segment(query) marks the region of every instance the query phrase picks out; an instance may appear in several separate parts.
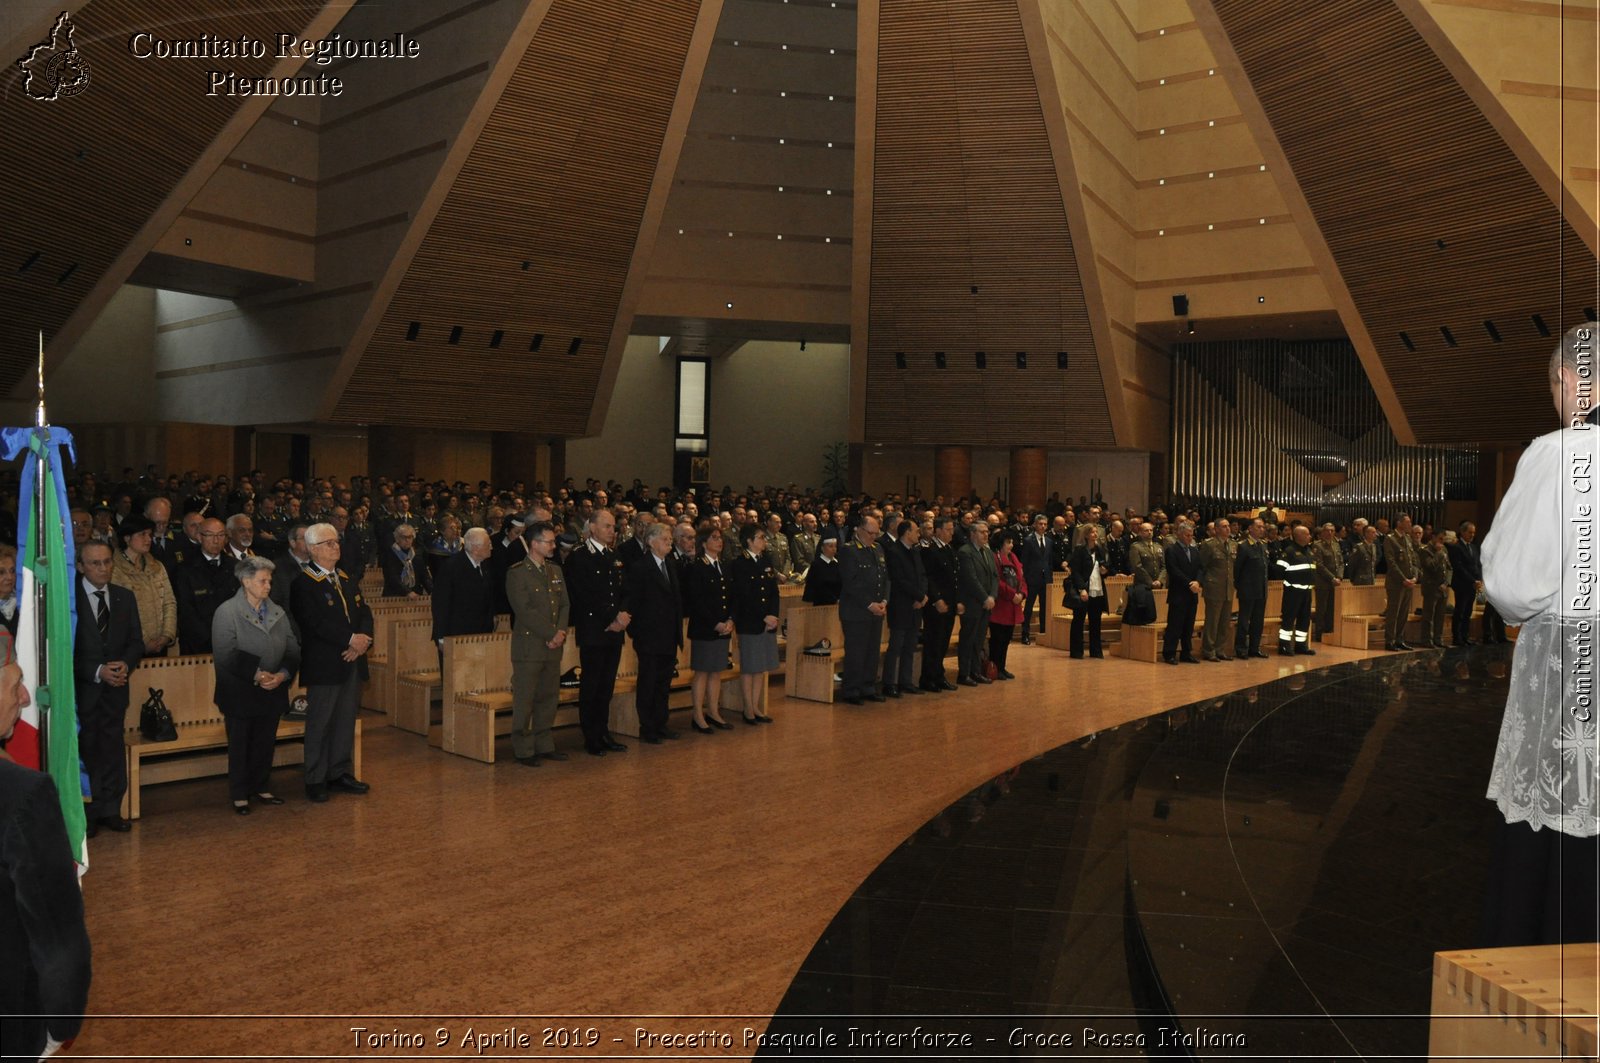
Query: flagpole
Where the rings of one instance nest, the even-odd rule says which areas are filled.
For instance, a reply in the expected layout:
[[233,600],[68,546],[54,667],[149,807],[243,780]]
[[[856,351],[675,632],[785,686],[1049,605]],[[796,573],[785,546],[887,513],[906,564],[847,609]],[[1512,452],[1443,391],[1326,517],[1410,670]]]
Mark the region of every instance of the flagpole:
[[[34,506],[35,530],[34,543],[33,618],[38,674],[36,680],[36,689],[48,689],[48,660],[44,649],[46,645],[46,581],[38,576],[45,571],[47,559],[44,552],[49,537],[44,533],[45,521],[46,457],[42,450],[35,455],[36,471]],[[41,328],[38,335],[37,392],[36,429],[43,444],[46,419],[44,396],[44,336]],[[50,716],[53,709],[42,701],[38,708],[40,719],[38,735],[41,770],[49,771],[48,742]]]

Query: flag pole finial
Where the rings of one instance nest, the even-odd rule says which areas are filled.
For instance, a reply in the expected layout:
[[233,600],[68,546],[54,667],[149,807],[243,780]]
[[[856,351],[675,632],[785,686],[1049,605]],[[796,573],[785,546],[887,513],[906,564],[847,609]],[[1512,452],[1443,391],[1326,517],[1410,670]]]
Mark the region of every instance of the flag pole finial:
[[46,424],[44,394],[44,336],[42,328],[39,332],[37,377],[37,383],[38,403],[36,417],[37,427],[43,428]]

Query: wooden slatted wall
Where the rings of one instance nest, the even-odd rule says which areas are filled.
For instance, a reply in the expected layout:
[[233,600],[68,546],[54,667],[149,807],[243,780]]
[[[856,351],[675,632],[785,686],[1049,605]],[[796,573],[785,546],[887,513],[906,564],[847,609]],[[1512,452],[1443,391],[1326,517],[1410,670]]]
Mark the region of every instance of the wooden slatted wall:
[[336,406],[336,420],[528,431],[550,438],[584,434],[699,8],[699,0],[555,0],[426,236]]
[[[1279,0],[1210,0],[1286,153],[1419,443],[1516,442],[1555,426],[1544,369],[1557,337],[1596,305],[1596,259],[1447,69],[1390,0],[1320,0],[1316,3],[1284,3]],[[1532,316],[1540,315],[1551,335],[1542,335]]]
[[[207,96],[207,69],[229,69],[251,78],[266,76],[277,63],[273,46],[277,33],[301,33],[326,6],[319,0],[281,0],[270,5],[241,4],[233,0],[93,0],[71,13],[75,45],[89,65],[89,83],[78,95],[53,101],[34,100],[23,91],[21,71],[9,64],[0,78],[0,171],[5,174],[8,211],[0,232],[0,389],[9,389],[35,367],[39,329],[51,341],[245,102],[244,97]],[[249,37],[267,42],[267,58],[213,60],[137,59],[129,48],[129,37],[142,30],[170,39],[212,34],[219,38]],[[39,41],[47,40],[54,18],[38,26]]]
[[[867,443],[1103,446],[1115,443],[1066,216],[1036,84],[1015,0],[882,0],[879,24],[866,417]],[[1057,370],[1057,351],[1069,352],[1068,369]],[[945,351],[948,369],[935,369],[936,351]],[[975,369],[977,351],[986,353],[987,369]],[[1017,352],[1027,352],[1027,369],[1017,368]],[[896,352],[904,352],[907,369],[897,369]]]

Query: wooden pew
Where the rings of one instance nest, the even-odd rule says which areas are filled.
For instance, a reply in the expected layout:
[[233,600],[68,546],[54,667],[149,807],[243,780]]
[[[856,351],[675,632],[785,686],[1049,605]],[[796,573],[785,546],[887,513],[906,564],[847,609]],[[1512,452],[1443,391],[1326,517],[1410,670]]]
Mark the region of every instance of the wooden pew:
[[[798,698],[831,704],[834,700],[835,690],[834,676],[843,660],[843,636],[836,605],[802,605],[791,608],[788,621],[790,651],[785,660],[786,695],[791,698]],[[803,651],[825,637],[829,640],[831,650],[827,656],[808,655]]]
[[398,620],[390,626],[390,650],[391,693],[389,697],[389,721],[392,725],[417,734],[428,735],[431,721],[433,696],[440,682],[439,650],[432,639],[432,617]]
[[[223,716],[213,703],[214,681],[213,658],[208,654],[143,660],[130,676],[130,703],[125,722],[125,740],[128,763],[128,788],[122,803],[122,816],[135,820],[141,817],[141,789],[144,785],[227,774],[227,738]],[[140,710],[151,688],[164,690],[163,700],[173,717],[179,738],[171,742],[148,742],[139,730]],[[273,766],[303,763],[305,720],[280,719]],[[362,720],[355,723],[354,768],[358,778],[361,774]]]
[[1359,586],[1345,582],[1335,588],[1335,617],[1336,643],[1343,648],[1368,649],[1370,632],[1375,628],[1381,633],[1384,626],[1384,610],[1387,594],[1383,583]]
[[428,599],[384,598],[371,597],[368,601],[374,617],[373,647],[368,652],[369,679],[363,688],[361,707],[392,714],[394,710],[398,672],[392,659],[395,626],[400,623],[431,617],[431,605]]

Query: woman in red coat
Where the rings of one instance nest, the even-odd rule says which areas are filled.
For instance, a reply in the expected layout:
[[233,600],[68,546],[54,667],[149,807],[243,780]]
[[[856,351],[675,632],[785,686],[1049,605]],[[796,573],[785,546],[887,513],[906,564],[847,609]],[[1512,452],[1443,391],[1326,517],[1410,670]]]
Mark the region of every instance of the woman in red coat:
[[1026,599],[1027,591],[1020,559],[1013,550],[1013,537],[1010,531],[1002,530],[995,533],[992,541],[998,578],[998,592],[990,618],[989,638],[990,660],[994,664],[997,679],[1008,680],[1015,677],[1006,668],[1007,653],[1015,626],[1022,621],[1022,605]]

